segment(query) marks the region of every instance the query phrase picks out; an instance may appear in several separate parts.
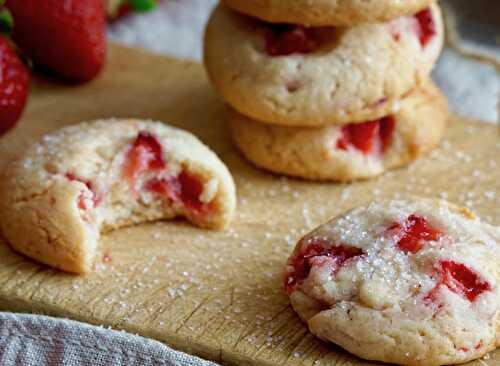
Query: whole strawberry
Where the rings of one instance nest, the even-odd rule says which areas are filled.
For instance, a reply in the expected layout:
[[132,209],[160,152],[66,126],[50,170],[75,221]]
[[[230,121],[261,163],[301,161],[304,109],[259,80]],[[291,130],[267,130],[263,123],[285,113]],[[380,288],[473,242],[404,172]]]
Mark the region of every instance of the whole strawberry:
[[26,56],[32,59],[36,67],[39,67],[69,80],[87,81],[95,77],[104,64],[106,47],[105,31],[105,14],[103,0],[6,0],[6,6],[12,13],[15,25],[13,33],[13,38]]
[[14,126],[20,117],[26,103],[28,93],[29,77],[28,69],[18,57],[11,46],[7,38],[0,34],[0,135],[2,135]]

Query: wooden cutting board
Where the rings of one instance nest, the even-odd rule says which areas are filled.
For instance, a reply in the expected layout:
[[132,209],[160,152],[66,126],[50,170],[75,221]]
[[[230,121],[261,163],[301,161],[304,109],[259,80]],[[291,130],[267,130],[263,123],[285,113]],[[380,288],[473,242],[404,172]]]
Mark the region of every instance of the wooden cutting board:
[[[122,329],[159,340],[175,348],[229,365],[369,365],[334,346],[323,343],[311,336],[290,307],[283,290],[281,276],[285,261],[298,238],[311,228],[347,209],[375,198],[415,195],[446,198],[474,209],[487,220],[500,225],[500,139],[496,126],[466,121],[453,116],[445,142],[432,155],[417,162],[407,169],[398,170],[374,180],[347,185],[314,183],[276,177],[253,168],[232,148],[223,120],[223,105],[213,92],[200,64],[176,61],[112,45],[107,68],[98,80],[84,86],[64,85],[42,80],[34,80],[29,105],[18,128],[0,140],[0,169],[34,139],[56,128],[84,120],[114,116],[158,119],[192,131],[216,151],[233,173],[238,189],[238,212],[231,228],[220,233],[195,228],[182,221],[154,223],[115,231],[102,239],[103,257],[94,273],[84,276],[74,276],[52,270],[16,254],[4,243],[0,243],[0,309],[44,313]],[[485,360],[476,361],[473,365],[500,365],[500,351]]]

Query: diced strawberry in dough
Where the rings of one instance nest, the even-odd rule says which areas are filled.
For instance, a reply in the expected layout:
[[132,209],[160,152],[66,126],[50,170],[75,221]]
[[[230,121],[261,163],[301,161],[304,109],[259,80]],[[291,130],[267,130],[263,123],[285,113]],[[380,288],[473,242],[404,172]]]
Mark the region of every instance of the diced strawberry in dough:
[[287,273],[285,279],[285,286],[286,290],[289,294],[295,290],[296,285],[308,277],[312,267],[317,264],[322,262],[317,260],[323,257],[334,259],[334,262],[329,261],[329,264],[332,264],[332,273],[336,273],[349,259],[361,256],[363,252],[360,248],[345,246],[344,245],[334,246],[321,240],[318,240],[303,247],[299,253],[288,261],[288,266],[294,267],[292,271]]
[[419,27],[417,30],[421,45],[425,47],[432,37],[436,35],[437,31],[435,22],[430,8],[428,8],[421,11],[414,15],[417,20]]
[[[92,182],[76,177],[74,174],[70,173],[66,173],[65,177],[69,180],[72,181],[78,181],[84,184],[91,193],[92,194],[93,208],[97,206],[101,200],[100,196],[96,194],[95,190],[93,188]],[[86,204],[85,197],[85,192],[82,191],[79,196],[78,199],[78,206],[81,210],[85,210],[89,208]]]
[[205,207],[207,205],[200,200],[200,196],[203,192],[204,186],[203,181],[198,177],[192,174],[185,170],[183,170],[178,178],[180,183],[181,189],[181,199],[185,206],[195,211],[202,211]]
[[482,293],[493,290],[490,284],[478,274],[465,265],[451,260],[441,260],[436,267],[436,272],[439,277],[435,287],[426,295],[425,300],[435,301],[441,287],[446,286],[451,291],[460,295],[471,302],[475,301]]
[[311,29],[296,25],[274,25],[266,34],[266,44],[265,46],[267,54],[271,56],[285,56],[293,54],[307,54],[316,50],[319,45],[318,39],[317,38]]
[[402,224],[396,223],[388,229],[389,232],[399,238],[397,242],[398,247],[405,252],[414,254],[421,250],[425,244],[426,241],[435,241],[439,239],[441,235],[440,231],[430,226],[425,218],[415,215],[410,215]]
[[406,29],[402,29],[393,22],[389,23],[390,24],[389,29],[393,37],[396,41],[400,40],[401,33],[406,32],[414,32],[418,37],[421,44],[424,48],[435,35],[436,37],[437,31],[436,25],[431,9],[427,8],[413,15],[410,25]]
[[149,181],[146,185],[146,189],[156,193],[167,199],[168,201],[175,202],[181,201],[185,207],[195,212],[200,213],[206,210],[210,206],[200,200],[200,195],[203,193],[204,185],[201,179],[185,170],[183,170],[178,177],[160,178],[156,178]]
[[163,156],[163,150],[161,144],[155,136],[146,131],[141,131],[132,145],[127,154],[123,169],[125,177],[127,178],[130,188],[134,193],[136,190],[136,181],[138,176],[142,173],[149,171],[161,170],[165,168],[165,162]]
[[146,189],[147,189],[160,195],[165,198],[169,201],[174,202],[179,201],[181,194],[181,189],[180,184],[177,178],[170,177],[168,178],[155,178],[149,181],[146,185]]
[[182,202],[185,207],[193,213],[201,213],[206,211],[210,205],[201,201],[200,198],[204,189],[204,183],[202,179],[184,169],[176,177],[168,175],[166,163],[164,159],[162,146],[156,137],[150,133],[145,131],[141,131],[129,150],[127,154],[123,170],[132,191],[137,192],[136,182],[138,177],[145,172],[158,172],[158,176],[147,181],[144,188],[149,191],[158,194],[169,202]]
[[393,117],[389,116],[381,119],[362,123],[349,124],[342,127],[340,138],[337,140],[336,147],[342,150],[347,150],[350,145],[365,155],[381,153],[385,152],[390,145],[395,127],[395,121]]
[[379,125],[379,135],[381,142],[382,152],[385,152],[387,150],[391,143],[395,128],[395,120],[393,116],[388,116],[381,119]]

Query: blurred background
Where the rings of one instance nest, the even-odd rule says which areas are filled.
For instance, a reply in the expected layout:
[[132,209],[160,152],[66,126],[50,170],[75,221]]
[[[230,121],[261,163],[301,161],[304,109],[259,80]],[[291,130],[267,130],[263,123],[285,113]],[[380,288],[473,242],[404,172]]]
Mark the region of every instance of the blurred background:
[[[451,110],[456,113],[492,122],[499,121],[500,69],[500,0],[441,0],[441,5],[444,11],[448,30],[447,45],[434,72],[434,78],[445,92],[449,99]],[[108,33],[111,40],[127,45],[140,47],[155,52],[182,59],[201,60],[202,40],[203,30],[210,12],[218,0],[162,0],[153,11],[147,13],[129,14],[116,20],[109,25]]]

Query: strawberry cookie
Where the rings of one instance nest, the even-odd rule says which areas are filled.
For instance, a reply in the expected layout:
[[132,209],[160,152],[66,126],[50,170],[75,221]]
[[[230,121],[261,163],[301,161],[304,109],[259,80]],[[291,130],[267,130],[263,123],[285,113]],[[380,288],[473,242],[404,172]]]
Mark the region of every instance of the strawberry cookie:
[[306,28],[302,26],[264,23],[256,19],[240,15],[222,6],[216,7],[206,28],[204,59],[207,71],[218,92],[237,111],[254,119],[275,124],[295,126],[313,126],[359,122],[376,119],[394,112],[396,103],[427,78],[440,52],[443,41],[443,28],[441,14],[436,4],[413,16],[401,17],[387,23],[362,24],[349,28]]
[[430,5],[434,0],[407,0],[403,1],[397,0],[296,0],[292,1],[274,0],[223,0],[225,4],[235,10],[271,23],[294,23],[309,26],[351,26],[361,23],[371,23],[379,21],[386,21],[401,16],[414,14]]
[[286,267],[285,286],[293,307],[315,335],[324,340],[334,342],[354,354],[366,359],[408,365],[428,366],[460,363],[475,359],[494,349],[500,342],[499,332],[500,296],[499,285],[500,229],[482,222],[469,211],[442,201],[428,200],[374,202],[365,207],[357,208],[321,226],[300,240]]
[[389,169],[396,168],[416,159],[436,146],[443,136],[447,122],[447,114],[446,99],[430,81],[423,88],[417,89],[400,101],[397,111],[378,119],[355,124],[335,125],[320,127],[292,127],[272,125],[252,120],[230,109],[228,113],[228,121],[235,143],[248,160],[260,167],[273,172],[315,180],[330,180],[345,181],[376,176]]
[[1,181],[0,192],[0,223],[3,234],[14,249],[41,262],[63,270],[79,273],[91,270],[101,232],[139,223],[183,216],[195,225],[205,228],[225,228],[231,220],[235,207],[235,187],[231,176],[226,167],[212,151],[191,134],[158,122],[134,120],[116,120],[112,119],[85,123],[67,127],[48,135],[25,152],[21,158],[10,165]]

